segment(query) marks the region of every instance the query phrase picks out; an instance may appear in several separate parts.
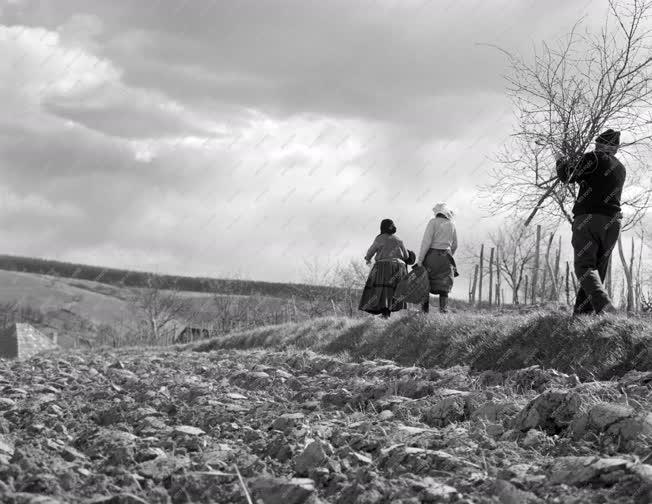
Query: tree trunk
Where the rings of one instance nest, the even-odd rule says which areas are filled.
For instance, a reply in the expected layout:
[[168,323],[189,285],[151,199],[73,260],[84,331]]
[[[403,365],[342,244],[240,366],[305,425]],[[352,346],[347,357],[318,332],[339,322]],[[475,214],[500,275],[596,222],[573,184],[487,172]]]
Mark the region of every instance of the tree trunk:
[[554,300],[558,302],[559,301],[561,280],[560,275],[560,264],[561,252],[562,248],[561,235],[559,237],[559,242],[555,262],[555,275],[554,273],[555,284],[554,282],[555,287]]
[[625,276],[626,286],[626,308],[627,312],[633,312],[633,299],[632,276],[632,271],[626,260],[623,249],[621,237],[619,234],[617,245],[618,243],[618,250]]
[[631,298],[631,311],[635,312],[636,310],[635,282],[634,270],[635,256],[635,242],[634,237],[632,237],[631,244],[631,251],[629,268],[631,276],[631,283],[628,287],[628,306],[630,303],[630,296]]
[[473,282],[472,285],[472,292],[471,305],[475,305],[476,294],[476,290],[478,278],[478,274],[479,266],[476,264],[474,268]]
[[531,299],[532,304],[536,303],[537,287],[538,274],[540,265],[540,249],[541,229],[541,225],[537,225],[536,238],[535,258],[534,267],[532,274]]
[[151,316],[150,321],[150,325],[152,334],[152,338],[153,336],[155,342],[157,342],[159,338],[159,330],[157,322],[155,318]]
[[526,305],[527,305],[528,297],[528,290],[529,284],[528,286],[529,278],[529,277],[526,273],[525,278],[524,293],[524,297],[523,304]]
[[478,302],[478,307],[482,309],[482,301],[483,279],[483,273],[484,251],[484,244],[482,244],[480,253],[479,274],[479,279]]
[[468,296],[468,301],[470,306],[472,303],[472,292],[473,284],[472,286],[473,279],[470,275],[469,277]]
[[[513,304],[517,305],[519,301],[518,290],[520,283],[521,279],[520,274],[518,282],[516,281],[517,273],[516,246],[514,246],[512,260],[511,274],[513,291]],[[522,269],[520,273],[522,276]]]
[[636,290],[635,295],[637,313],[641,311],[642,291],[642,279],[641,275],[642,261],[642,255],[644,239],[645,234],[645,230],[643,228],[640,239],[641,238],[639,250],[638,264],[637,268],[636,277]]
[[620,307],[622,307],[627,304],[626,303],[626,281],[624,277],[621,282],[620,297]]
[[570,266],[568,261],[566,261],[566,271],[565,282],[566,300],[566,304],[570,306],[570,286],[569,282],[570,272]]

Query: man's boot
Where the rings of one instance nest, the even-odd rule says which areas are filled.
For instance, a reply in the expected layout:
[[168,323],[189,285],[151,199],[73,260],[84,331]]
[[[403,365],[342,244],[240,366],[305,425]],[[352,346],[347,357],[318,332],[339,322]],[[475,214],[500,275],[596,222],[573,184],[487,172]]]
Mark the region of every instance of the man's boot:
[[422,312],[425,313],[429,313],[430,304],[430,300],[428,298],[422,305]]
[[448,296],[440,295],[439,298],[439,309],[441,313],[447,313],[448,311],[447,307],[448,301]]
[[601,316],[610,315],[614,315],[618,313],[618,311],[616,307],[610,302],[609,302],[596,314]]

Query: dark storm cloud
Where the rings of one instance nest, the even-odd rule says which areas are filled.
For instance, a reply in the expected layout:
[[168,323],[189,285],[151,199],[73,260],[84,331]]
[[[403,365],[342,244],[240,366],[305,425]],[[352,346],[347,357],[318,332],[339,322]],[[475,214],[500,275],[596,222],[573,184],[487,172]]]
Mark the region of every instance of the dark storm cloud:
[[410,123],[441,124],[440,118],[472,94],[502,93],[503,84],[499,70],[505,60],[497,51],[475,44],[481,42],[511,44],[515,39],[520,46],[527,46],[529,34],[551,22],[579,9],[567,2],[477,2],[473,3],[437,2],[405,2],[281,1],[277,2],[239,1],[168,2],[163,0],[142,0],[137,3],[57,0],[56,9],[51,1],[26,3],[25,18],[31,12],[32,22],[58,26],[75,13],[91,13],[101,18],[105,27],[98,39],[100,53],[125,69],[124,80],[131,85],[161,90],[185,103],[214,104],[217,110],[232,106],[257,108],[276,116],[311,113]]

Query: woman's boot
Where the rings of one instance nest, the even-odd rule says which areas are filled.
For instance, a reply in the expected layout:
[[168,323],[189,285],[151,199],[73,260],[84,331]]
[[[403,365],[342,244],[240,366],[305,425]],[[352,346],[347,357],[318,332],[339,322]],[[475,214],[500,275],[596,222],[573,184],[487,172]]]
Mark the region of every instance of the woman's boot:
[[441,313],[446,313],[448,312],[447,305],[448,301],[448,297],[449,296],[440,294],[439,297],[439,308]]
[[383,309],[383,312],[382,310],[381,315],[383,319],[387,319],[390,318],[391,314],[391,311],[388,309]]

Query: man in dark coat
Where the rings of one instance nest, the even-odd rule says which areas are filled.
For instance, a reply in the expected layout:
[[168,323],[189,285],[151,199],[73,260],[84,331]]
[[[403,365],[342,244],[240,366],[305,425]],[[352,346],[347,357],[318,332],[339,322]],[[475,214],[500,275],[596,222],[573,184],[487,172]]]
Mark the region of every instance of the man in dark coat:
[[574,314],[613,313],[617,311],[603,286],[611,253],[617,242],[621,227],[622,216],[621,209],[621,196],[626,176],[626,169],[615,156],[620,144],[620,132],[609,129],[598,136],[595,141],[595,150],[584,154],[579,161],[571,162],[565,159],[558,159],[556,168],[559,179],[564,183],[577,183],[579,187],[576,201],[573,208],[572,241],[574,252],[574,269],[580,285],[576,298]]

